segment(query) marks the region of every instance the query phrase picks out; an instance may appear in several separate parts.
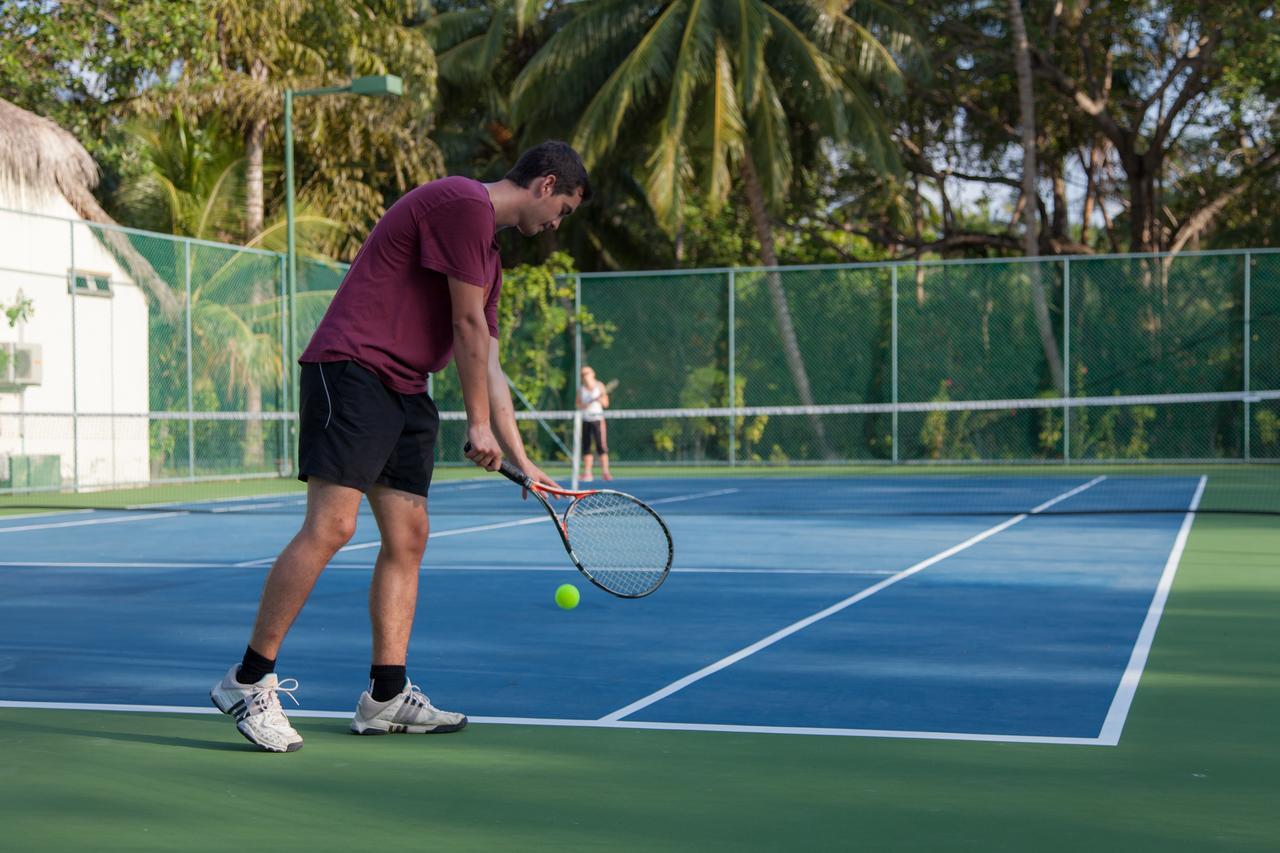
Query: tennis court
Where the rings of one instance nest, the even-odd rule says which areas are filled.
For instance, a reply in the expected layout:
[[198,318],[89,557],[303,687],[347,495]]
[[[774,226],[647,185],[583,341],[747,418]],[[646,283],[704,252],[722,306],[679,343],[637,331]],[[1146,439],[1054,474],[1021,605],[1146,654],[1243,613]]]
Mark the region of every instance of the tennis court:
[[466,711],[475,725],[456,738],[360,739],[345,733],[351,705],[366,682],[366,593],[378,537],[370,516],[322,577],[285,650],[280,671],[299,680],[297,719],[309,749],[286,761],[258,756],[207,703],[208,687],[239,653],[267,567],[301,520],[301,492],[0,517],[0,720],[14,850],[83,842],[96,849],[167,849],[214,832],[227,797],[254,791],[287,824],[254,832],[278,846],[323,847],[338,833],[387,840],[410,825],[462,849],[832,847],[898,847],[899,820],[913,821],[910,847],[1077,849],[1095,837],[1165,849],[1263,849],[1277,828],[1264,807],[1276,696],[1277,531],[1270,516],[1190,514],[1213,495],[1215,475],[1187,466],[1167,475],[1050,471],[1027,477],[983,471],[662,475],[634,468],[616,484],[646,498],[667,518],[677,547],[672,577],[645,601],[616,600],[588,586],[576,611],[559,611],[550,592],[575,577],[542,511],[495,476],[443,480],[432,493],[433,523],[409,671],[442,706]]

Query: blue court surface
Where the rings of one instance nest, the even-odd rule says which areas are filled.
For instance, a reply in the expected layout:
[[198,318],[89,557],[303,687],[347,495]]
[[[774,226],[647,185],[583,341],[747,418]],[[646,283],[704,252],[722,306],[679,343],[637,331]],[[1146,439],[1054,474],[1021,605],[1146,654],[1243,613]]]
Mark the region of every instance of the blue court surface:
[[[682,728],[1116,744],[1189,526],[1188,514],[1205,485],[1201,477],[1113,478],[1049,473],[1044,477],[645,478],[611,484],[651,502],[669,523],[677,550],[673,573],[659,592],[643,600],[618,600],[590,586],[571,568],[543,511],[498,477],[440,483],[432,492],[432,540],[427,548],[409,671],[441,707],[462,710],[478,722]],[[5,704],[158,706],[208,711],[208,689],[243,652],[267,567],[301,522],[301,494],[199,505],[0,518],[0,699]],[[365,599],[377,546],[377,530],[366,511],[352,542],[327,568],[280,655],[280,675],[298,678],[302,713],[347,715],[367,682],[369,638]],[[1147,505],[1143,489],[1183,511],[1088,513],[1093,508]],[[579,608],[562,612],[553,602],[553,589],[568,581],[584,591]]]

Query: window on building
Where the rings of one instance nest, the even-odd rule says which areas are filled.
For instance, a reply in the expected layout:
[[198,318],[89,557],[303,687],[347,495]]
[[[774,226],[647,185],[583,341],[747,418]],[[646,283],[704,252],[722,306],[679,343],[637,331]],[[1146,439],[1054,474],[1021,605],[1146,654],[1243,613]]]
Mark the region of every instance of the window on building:
[[73,269],[71,279],[71,290],[77,294],[110,297],[112,293],[110,277],[106,274]]

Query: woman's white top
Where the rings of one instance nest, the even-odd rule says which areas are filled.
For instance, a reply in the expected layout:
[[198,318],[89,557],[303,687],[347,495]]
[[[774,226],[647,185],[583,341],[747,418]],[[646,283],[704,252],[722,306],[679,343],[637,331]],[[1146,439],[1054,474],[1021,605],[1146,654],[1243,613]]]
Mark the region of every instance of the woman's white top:
[[602,383],[598,383],[594,388],[580,387],[580,399],[583,406],[583,419],[589,421],[599,421],[604,419],[604,408],[600,399],[606,394]]

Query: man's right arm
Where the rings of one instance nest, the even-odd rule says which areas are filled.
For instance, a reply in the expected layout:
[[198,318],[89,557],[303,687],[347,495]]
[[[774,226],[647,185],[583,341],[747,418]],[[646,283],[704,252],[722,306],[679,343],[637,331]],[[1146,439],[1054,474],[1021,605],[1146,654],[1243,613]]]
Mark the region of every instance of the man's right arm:
[[502,451],[491,429],[487,373],[491,338],[484,312],[485,302],[485,289],[449,276],[454,341],[454,357],[461,386],[468,423],[467,436],[472,448],[466,456],[481,467],[491,471],[498,470],[502,457]]

